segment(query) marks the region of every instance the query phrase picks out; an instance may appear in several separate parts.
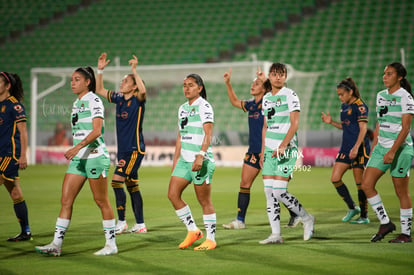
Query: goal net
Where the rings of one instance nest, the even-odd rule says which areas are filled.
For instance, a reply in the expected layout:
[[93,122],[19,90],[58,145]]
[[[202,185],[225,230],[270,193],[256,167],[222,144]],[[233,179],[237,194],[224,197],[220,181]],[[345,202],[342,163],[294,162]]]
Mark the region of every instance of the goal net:
[[[208,99],[215,111],[215,121],[214,134],[216,146],[234,146],[247,145],[248,128],[246,115],[230,105],[223,79],[223,74],[231,68],[231,82],[239,99],[250,99],[250,86],[260,65],[263,72],[267,73],[272,63],[268,61],[249,61],[247,62],[232,62],[197,64],[163,65],[150,65],[142,66],[138,65],[137,70],[147,86],[148,97],[144,122],[144,134],[147,145],[173,145],[177,134],[176,115],[178,108],[185,100],[182,90],[182,82],[187,74],[196,73],[202,77],[205,83]],[[58,131],[64,129],[70,140],[70,116],[72,103],[77,98],[72,92],[70,85],[71,76],[76,68],[32,68],[31,73],[30,157],[31,163],[36,163],[36,147],[56,144]],[[288,71],[287,85],[298,93],[301,101],[301,110],[299,136],[300,145],[304,147],[306,140],[307,119],[309,108],[309,104],[315,84],[322,72],[302,72],[294,69],[291,65],[287,65]],[[118,91],[120,82],[125,75],[131,72],[130,66],[120,66],[120,60],[117,58],[104,69],[104,84],[107,89]],[[115,124],[115,104],[109,104],[104,98],[105,114],[105,142],[109,145],[116,145]]]

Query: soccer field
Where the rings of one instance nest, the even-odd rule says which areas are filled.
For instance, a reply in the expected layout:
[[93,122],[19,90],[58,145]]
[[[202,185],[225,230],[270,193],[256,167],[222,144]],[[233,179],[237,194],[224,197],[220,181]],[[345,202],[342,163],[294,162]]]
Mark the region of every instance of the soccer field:
[[[370,238],[377,231],[379,223],[369,207],[370,225],[357,225],[340,222],[347,210],[330,182],[331,169],[312,167],[310,172],[296,172],[288,190],[297,196],[307,210],[316,217],[315,234],[311,241],[303,242],[303,227],[283,228],[288,219],[288,211],[282,205],[282,235],[285,243],[277,245],[261,245],[257,243],[271,234],[266,212],[262,179],[258,178],[252,188],[250,206],[246,217],[247,229],[236,231],[222,229],[221,225],[235,218],[237,194],[239,189],[240,168],[229,168],[217,167],[213,180],[212,198],[217,214],[217,248],[210,251],[179,250],[178,245],[186,235],[185,226],[179,221],[167,197],[170,167],[142,167],[140,171],[140,188],[143,196],[145,221],[148,229],[148,234],[124,234],[117,237],[119,254],[105,257],[94,256],[93,253],[104,246],[104,239],[100,212],[94,202],[88,183],[84,186],[75,203],[71,225],[65,237],[61,257],[54,258],[35,253],[34,246],[49,243],[53,237],[54,227],[60,207],[61,186],[66,166],[37,165],[20,172],[23,192],[28,205],[30,223],[34,239],[28,242],[10,243],[4,240],[20,231],[14,214],[11,200],[3,186],[0,191],[0,274],[191,274],[380,274],[412,274],[414,269],[414,243],[404,244],[391,244],[387,241],[400,232],[399,219],[399,202],[394,192],[389,174],[385,175],[378,183],[378,189],[391,218],[397,226],[397,230],[378,243],[371,243]],[[201,209],[195,198],[193,187],[189,185],[183,197],[189,204],[199,227],[204,230]],[[352,173],[348,172],[344,179],[354,199],[357,200],[355,184],[352,179]],[[130,227],[134,223],[129,196],[127,202],[127,220]],[[114,195],[110,189],[110,198],[114,207]]]

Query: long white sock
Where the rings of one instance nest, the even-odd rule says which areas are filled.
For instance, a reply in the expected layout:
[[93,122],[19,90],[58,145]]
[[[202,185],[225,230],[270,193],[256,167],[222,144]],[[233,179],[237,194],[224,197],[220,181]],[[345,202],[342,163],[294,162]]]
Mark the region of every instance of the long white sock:
[[309,215],[306,211],[295,196],[287,192],[288,181],[278,180],[274,180],[273,183],[273,195],[289,209],[297,215],[302,218],[305,218]]
[[68,219],[63,219],[58,217],[57,219],[54,236],[53,242],[56,246],[61,247],[62,247],[63,240],[66,232],[69,226],[70,222],[70,220]]
[[106,240],[106,245],[110,246],[111,247],[116,247],[115,227],[116,225],[115,219],[110,219],[112,220],[103,220],[103,227]]
[[177,215],[186,226],[188,231],[193,231],[197,230],[197,227],[195,222],[192,216],[191,211],[188,205],[186,205],[186,206],[180,209],[176,210],[176,213]]
[[207,236],[206,238],[211,240],[214,241],[215,241],[216,226],[216,213],[211,214],[203,215],[203,219]]
[[265,179],[263,180],[264,184],[264,190],[266,198],[267,213],[272,232],[272,234],[280,234],[281,230],[280,229],[280,206],[277,200],[273,195],[273,180],[271,179]]
[[376,213],[377,217],[381,224],[386,224],[390,222],[390,220],[388,216],[382,201],[380,195],[378,194],[368,199],[367,199],[375,213]]
[[408,208],[410,209],[400,209],[400,217],[401,229],[401,233],[407,235],[411,236],[411,230],[413,213],[412,208]]

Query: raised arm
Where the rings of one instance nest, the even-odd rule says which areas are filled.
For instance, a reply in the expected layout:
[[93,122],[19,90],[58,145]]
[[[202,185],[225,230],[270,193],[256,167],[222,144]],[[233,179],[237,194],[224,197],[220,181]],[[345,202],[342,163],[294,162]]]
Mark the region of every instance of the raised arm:
[[238,99],[234,91],[230,82],[231,74],[231,69],[230,67],[229,71],[224,73],[223,77],[226,85],[228,97],[230,101],[233,106],[238,108],[243,109],[242,106],[242,101]]
[[110,60],[105,59],[107,58],[107,54],[106,53],[102,53],[98,59],[98,66],[97,64],[98,71],[96,75],[96,93],[101,96],[106,98],[107,96],[108,90],[104,88],[103,81],[103,74],[102,72],[106,66],[110,61]]
[[146,89],[144,84],[141,78],[137,72],[136,68],[138,64],[138,60],[136,56],[134,55],[133,54],[133,58],[129,60],[129,65],[131,66],[131,70],[134,75],[135,81],[137,85],[138,89],[138,94],[136,95],[139,101],[141,101],[141,102],[146,100]]

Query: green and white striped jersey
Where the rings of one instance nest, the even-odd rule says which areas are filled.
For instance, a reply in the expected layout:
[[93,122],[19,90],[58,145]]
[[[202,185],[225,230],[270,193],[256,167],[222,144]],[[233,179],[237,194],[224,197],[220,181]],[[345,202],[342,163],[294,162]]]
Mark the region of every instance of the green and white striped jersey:
[[[197,98],[190,106],[188,102],[181,105],[178,111],[178,123],[181,139],[181,157],[188,162],[193,162],[200,151],[205,134],[203,128],[203,124],[209,122],[214,123],[214,114],[212,106],[207,101],[201,97]],[[214,162],[212,147],[210,143],[205,157]]]
[[[92,119],[99,117],[104,118],[104,108],[103,104],[101,100],[94,92],[89,92],[80,99],[79,98],[73,103],[72,110],[71,118],[72,128],[73,144],[76,145],[80,142],[92,132],[93,128]],[[101,135],[94,141],[81,149],[75,157],[75,158],[86,159],[90,159],[98,157],[102,155],[110,157],[103,139],[104,127],[102,127],[102,131]]]
[[[386,148],[391,148],[402,128],[402,114],[414,114],[414,101],[412,97],[404,88],[399,88],[395,93],[389,94],[388,89],[378,92],[376,100],[376,107],[377,119],[379,127],[379,133],[378,140],[379,144]],[[404,143],[411,146],[413,143],[410,133]]]
[[[270,92],[264,95],[262,108],[265,119],[267,123],[267,129],[265,139],[265,151],[273,151],[277,149],[285,137],[291,125],[290,120],[290,113],[294,111],[300,111],[300,102],[296,92],[286,87],[284,87],[274,95]],[[288,145],[292,148],[297,148],[298,146],[297,134],[296,133]]]

